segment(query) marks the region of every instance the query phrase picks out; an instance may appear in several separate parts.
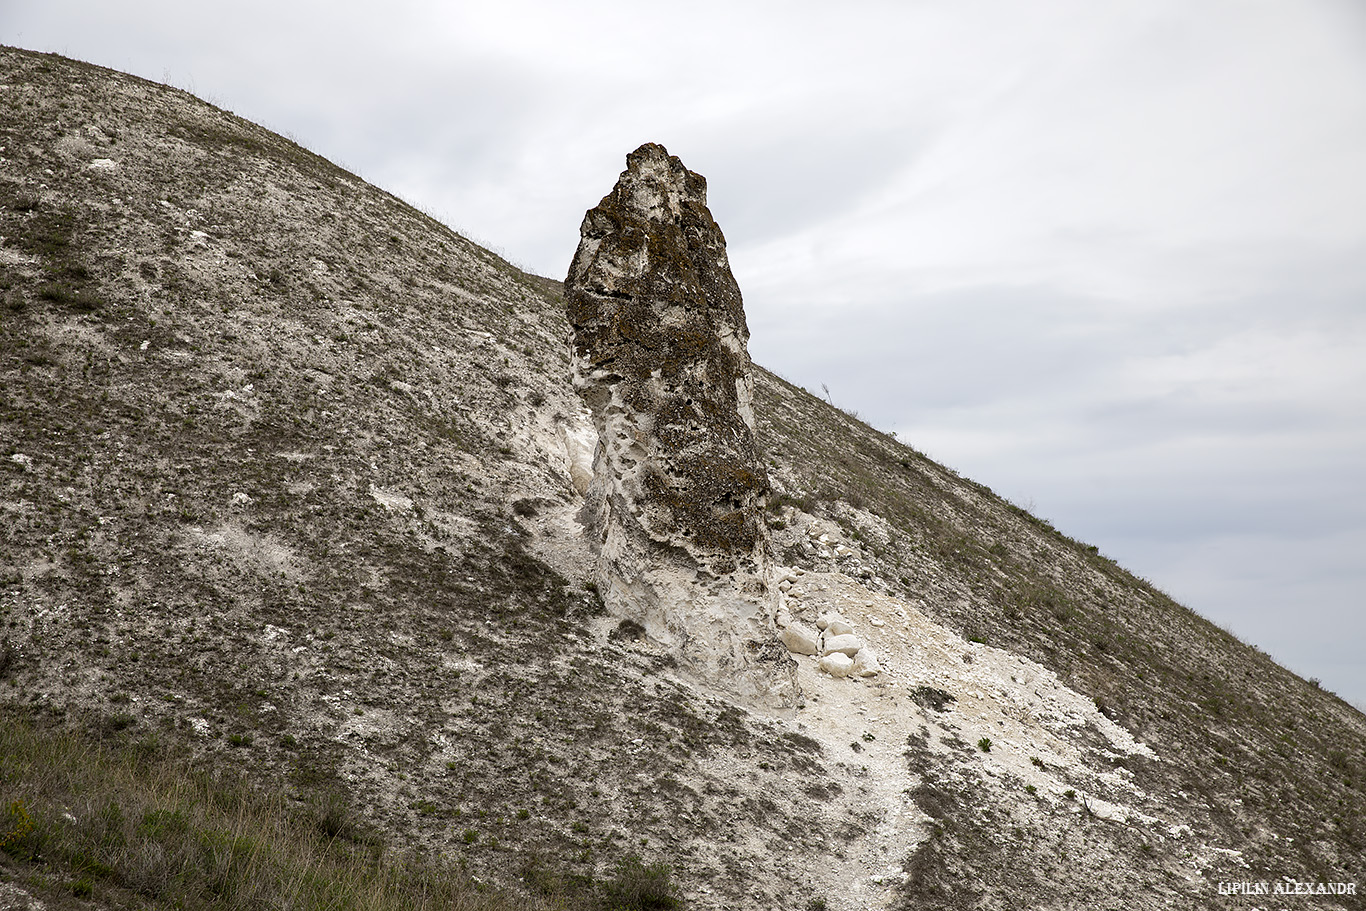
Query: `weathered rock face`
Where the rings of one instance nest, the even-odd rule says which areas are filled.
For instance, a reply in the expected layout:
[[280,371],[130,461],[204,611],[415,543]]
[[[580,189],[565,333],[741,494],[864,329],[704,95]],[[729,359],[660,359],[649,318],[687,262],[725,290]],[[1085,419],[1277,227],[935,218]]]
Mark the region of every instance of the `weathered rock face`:
[[706,181],[657,144],[645,144],[631,154],[615,188],[583,219],[580,242],[565,285],[572,339],[575,387],[591,409],[599,438],[584,516],[598,554],[597,579],[610,610],[642,624],[651,637],[670,645],[685,662],[741,692],[770,692],[788,679],[790,662],[776,638],[768,536],[763,513],[768,480],[755,448],[751,405],[753,384],[741,294],[729,267],[723,235],[706,207]]

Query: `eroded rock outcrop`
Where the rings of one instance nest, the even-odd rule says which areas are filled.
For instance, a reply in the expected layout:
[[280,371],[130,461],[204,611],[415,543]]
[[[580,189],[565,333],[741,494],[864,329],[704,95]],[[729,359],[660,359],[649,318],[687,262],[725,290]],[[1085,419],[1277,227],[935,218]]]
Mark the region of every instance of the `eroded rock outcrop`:
[[706,206],[706,181],[657,144],[645,144],[631,154],[615,188],[583,218],[580,243],[566,280],[567,311],[572,330],[574,384],[592,412],[599,437],[584,515],[596,551],[598,584],[611,612],[642,624],[650,637],[669,645],[685,664],[737,692],[753,695],[791,692],[791,661],[777,640],[774,619],[777,603],[763,509],[769,482],[755,446],[751,405],[753,384],[741,294],[729,267],[723,235]]

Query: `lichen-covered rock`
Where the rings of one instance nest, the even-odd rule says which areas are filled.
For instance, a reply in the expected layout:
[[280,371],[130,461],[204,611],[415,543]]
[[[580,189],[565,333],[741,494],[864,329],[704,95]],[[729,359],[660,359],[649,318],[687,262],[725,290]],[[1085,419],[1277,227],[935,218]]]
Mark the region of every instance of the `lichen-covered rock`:
[[764,692],[794,686],[788,653],[777,643],[774,619],[777,605],[764,509],[769,480],[755,447],[748,335],[739,289],[729,267],[723,236],[706,206],[706,182],[657,144],[645,144],[627,157],[627,167],[611,192],[583,218],[580,243],[565,283],[576,389],[592,411],[598,442],[583,516],[598,557],[597,580],[610,611],[641,622],[652,637],[672,644],[687,663],[731,679],[740,692]]

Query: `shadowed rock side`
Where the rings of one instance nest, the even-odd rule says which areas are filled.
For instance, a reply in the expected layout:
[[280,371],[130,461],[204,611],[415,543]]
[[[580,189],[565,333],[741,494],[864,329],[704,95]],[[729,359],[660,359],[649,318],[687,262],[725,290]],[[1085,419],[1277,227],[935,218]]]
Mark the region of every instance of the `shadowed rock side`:
[[737,692],[792,694],[791,663],[774,636],[775,600],[764,510],[768,481],[754,444],[753,381],[741,295],[727,260],[724,238],[706,206],[706,182],[653,142],[634,151],[612,192],[586,214],[565,289],[572,335],[574,386],[591,410],[599,439],[583,517],[598,558],[596,570],[604,599],[613,612],[641,623],[650,635],[671,647],[690,666]]

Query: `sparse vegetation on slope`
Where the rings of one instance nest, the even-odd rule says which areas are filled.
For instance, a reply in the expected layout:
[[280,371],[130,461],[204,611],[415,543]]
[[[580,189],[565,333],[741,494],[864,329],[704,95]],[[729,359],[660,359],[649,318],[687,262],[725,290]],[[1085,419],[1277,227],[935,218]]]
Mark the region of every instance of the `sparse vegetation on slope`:
[[[767,517],[782,562],[917,609],[958,634],[963,663],[995,646],[1037,663],[1084,697],[1090,725],[1065,731],[1082,756],[1073,767],[1034,749],[997,778],[980,770],[1012,759],[1011,735],[995,729],[903,744],[869,721],[832,743],[804,711],[766,719],[692,685],[651,641],[607,615],[585,578],[566,440],[584,426],[570,383],[558,283],[526,275],[404,204],[289,142],[173,89],[55,57],[0,49],[0,713],[45,720],[8,737],[72,736],[67,745],[5,749],[3,877],[43,877],[53,893],[138,904],[134,875],[81,868],[96,835],[65,829],[64,811],[88,827],[129,768],[152,790],[118,793],[125,844],[169,797],[173,820],[140,850],[201,859],[203,844],[248,837],[257,858],[295,825],[306,854],[404,889],[465,889],[466,877],[504,885],[524,903],[678,902],[697,908],[854,907],[876,873],[908,908],[952,907],[973,901],[1083,907],[1103,888],[1133,908],[1222,907],[1210,883],[1257,874],[1350,880],[1366,846],[1366,722],[1359,713],[1184,609],[1092,549],[814,397],[759,370],[754,410],[775,490]],[[1033,698],[1013,677],[987,693],[946,680],[911,680],[901,723],[944,730],[1007,687]],[[271,816],[252,834],[218,811],[217,787]],[[867,763],[887,750],[909,784],[884,801]],[[1095,728],[1113,720],[1153,749],[1119,754]],[[67,749],[66,779],[9,759]],[[849,704],[890,694],[886,683],[848,681]],[[878,832],[897,845],[896,858],[861,853]],[[303,861],[284,861],[261,882],[287,882]],[[805,533],[816,524],[840,538],[839,549]],[[1103,800],[1133,811],[1126,819],[1098,815]]]
[[[457,856],[474,875],[524,883],[609,881],[622,857],[673,865],[681,883],[724,879],[717,896],[754,893],[740,869],[762,866],[760,844],[696,841],[695,833],[801,818],[800,795],[750,796],[817,761],[732,707],[679,685],[665,656],[598,640],[602,608],[564,531],[577,507],[559,436],[580,407],[568,383],[562,303],[544,281],[524,274],[382,192],[317,163],[287,142],[173,89],[63,59],[9,50],[0,53],[0,82],[14,104],[0,114],[0,187],[14,187],[23,204],[0,207],[5,308],[0,318],[0,634],[7,646],[2,710],[41,710],[75,729],[158,740],[204,767],[235,767],[298,803],[326,789],[346,793],[357,823],[406,847]],[[65,236],[87,265],[100,308],[79,310],[42,298],[46,261],[13,245],[44,212],[86,212]],[[740,757],[765,764],[737,778],[724,766]],[[243,141],[202,143],[186,123]]]
[[776,533],[792,564],[844,570],[905,597],[971,640],[1007,649],[1048,667],[1154,749],[1165,761],[1126,760],[1125,764],[1147,792],[1177,795],[1207,838],[1240,845],[1240,859],[1254,869],[1292,869],[1303,878],[1350,879],[1353,859],[1366,847],[1366,721],[1359,712],[1280,667],[1266,655],[1190,611],[1081,542],[800,389],[764,372],[755,395],[763,446],[774,458],[772,475],[780,491],[773,521],[781,526],[782,507],[793,506],[835,522],[860,548],[856,562],[817,555],[803,535]]
[[13,717],[0,720],[0,855],[19,862],[23,883],[48,895],[63,894],[117,906],[144,904],[183,909],[310,908],[421,911],[648,911],[681,907],[669,866],[660,862],[645,865],[635,853],[625,856],[604,880],[556,875],[538,867],[531,896],[512,894],[477,881],[453,859],[386,847],[381,836],[356,819],[343,794],[324,790],[310,804],[292,801],[227,768],[211,771],[169,758],[163,745],[153,740],[103,742]]

